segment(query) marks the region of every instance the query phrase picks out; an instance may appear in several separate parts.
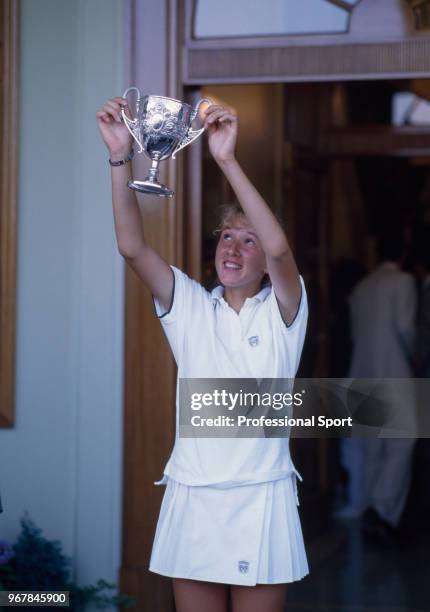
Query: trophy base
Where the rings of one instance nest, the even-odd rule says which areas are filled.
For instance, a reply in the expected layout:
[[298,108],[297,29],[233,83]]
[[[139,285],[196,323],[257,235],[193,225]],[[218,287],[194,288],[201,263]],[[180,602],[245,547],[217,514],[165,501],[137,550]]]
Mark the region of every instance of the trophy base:
[[149,181],[150,180],[140,181],[137,180],[133,181],[129,181],[127,184],[129,188],[141,193],[145,193],[151,195],[155,195],[161,197],[171,197],[174,195],[174,191],[171,190],[165,186],[157,182]]

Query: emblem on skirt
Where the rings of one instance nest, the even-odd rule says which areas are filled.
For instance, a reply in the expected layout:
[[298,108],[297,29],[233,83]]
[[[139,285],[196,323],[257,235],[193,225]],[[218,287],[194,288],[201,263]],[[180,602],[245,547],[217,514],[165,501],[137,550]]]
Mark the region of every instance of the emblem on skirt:
[[248,572],[249,567],[250,563],[247,561],[246,561],[243,560],[238,562],[238,566],[239,572],[244,574]]
[[248,338],[249,345],[252,347],[254,347],[258,346],[259,342],[259,337],[257,336],[252,336]]

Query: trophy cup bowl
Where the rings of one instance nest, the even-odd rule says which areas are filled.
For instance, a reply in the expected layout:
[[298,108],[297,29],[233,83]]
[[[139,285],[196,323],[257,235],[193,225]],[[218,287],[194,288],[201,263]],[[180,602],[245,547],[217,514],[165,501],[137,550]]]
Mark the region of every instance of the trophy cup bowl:
[[177,152],[192,142],[204,132],[204,128],[194,130],[191,126],[198,113],[201,103],[206,102],[210,105],[211,101],[205,98],[200,99],[195,107],[175,99],[156,95],[141,95],[138,87],[130,87],[123,94],[124,99],[132,89],[137,92],[136,117],[131,120],[122,109],[122,117],[126,126],[139,146],[139,153],[144,152],[152,160],[148,175],[143,181],[138,180],[128,181],[128,187],[139,192],[164,197],[172,197],[175,193],[157,180],[159,163],[171,157],[175,159]]

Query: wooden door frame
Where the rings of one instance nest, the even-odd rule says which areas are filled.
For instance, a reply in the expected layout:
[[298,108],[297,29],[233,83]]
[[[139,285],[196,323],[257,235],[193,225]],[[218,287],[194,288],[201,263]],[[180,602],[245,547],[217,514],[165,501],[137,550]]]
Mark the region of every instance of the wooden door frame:
[[2,134],[0,156],[0,428],[14,427],[15,419],[15,365],[16,343],[16,289],[17,247],[18,147],[19,139],[18,128],[19,106],[19,2],[12,0],[3,0],[0,11],[1,45],[1,61],[2,79],[0,113],[1,129]]

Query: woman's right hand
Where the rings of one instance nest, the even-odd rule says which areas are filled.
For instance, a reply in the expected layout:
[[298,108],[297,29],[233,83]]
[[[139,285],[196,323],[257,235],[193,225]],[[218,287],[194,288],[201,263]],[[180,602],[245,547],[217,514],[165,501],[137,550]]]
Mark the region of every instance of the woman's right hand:
[[131,118],[128,107],[128,103],[126,99],[121,97],[116,97],[107,101],[100,110],[96,112],[97,123],[104,142],[109,151],[111,160],[115,158],[124,159],[129,154],[133,139],[121,116],[121,111],[123,108],[127,116]]

